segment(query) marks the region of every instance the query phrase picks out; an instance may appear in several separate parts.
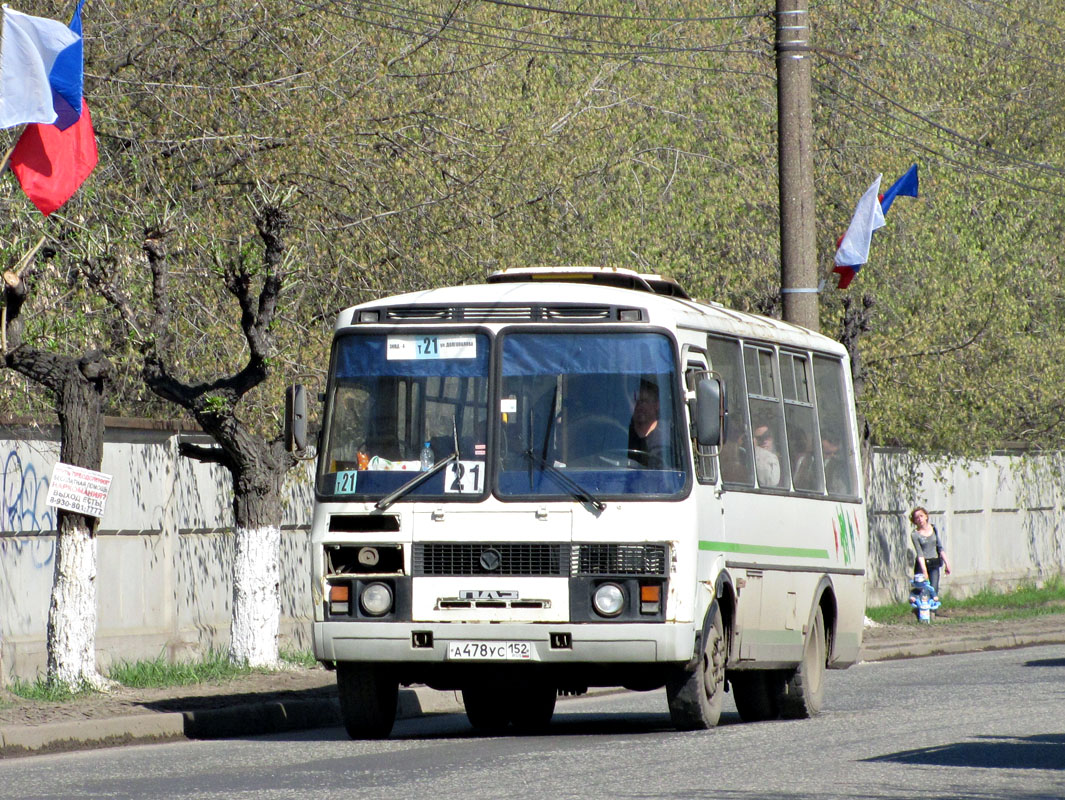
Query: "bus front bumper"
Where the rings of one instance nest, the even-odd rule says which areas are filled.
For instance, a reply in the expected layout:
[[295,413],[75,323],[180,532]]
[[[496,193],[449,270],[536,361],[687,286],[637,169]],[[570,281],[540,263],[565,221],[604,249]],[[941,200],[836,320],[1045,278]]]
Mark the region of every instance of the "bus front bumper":
[[344,622],[315,622],[313,626],[314,653],[320,661],[341,661],[403,663],[449,663],[458,666],[464,661],[483,663],[490,659],[478,658],[476,644],[483,643],[496,646],[482,649],[501,661],[508,660],[497,645],[518,644],[510,650],[524,661],[546,664],[612,663],[645,664],[688,662],[692,655],[696,631],[691,623],[627,624],[507,624],[475,625],[448,623],[356,623]]

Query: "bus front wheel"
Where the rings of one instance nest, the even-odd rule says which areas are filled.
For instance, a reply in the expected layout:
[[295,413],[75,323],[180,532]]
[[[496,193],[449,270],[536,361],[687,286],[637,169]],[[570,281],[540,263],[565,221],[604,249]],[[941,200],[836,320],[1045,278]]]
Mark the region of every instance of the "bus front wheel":
[[389,737],[397,714],[398,682],[395,678],[389,678],[381,667],[373,664],[338,662],[336,666],[338,691],[341,714],[348,735],[353,739],[381,739]]
[[827,646],[823,610],[818,605],[812,618],[804,645],[802,660],[797,669],[788,676],[781,699],[781,716],[786,719],[801,719],[815,716],[820,712],[824,698],[824,684],[827,656]]
[[716,726],[720,718],[725,688],[725,673],[726,649],[723,624],[720,609],[715,604],[711,611],[712,617],[703,642],[700,657],[694,669],[682,671],[667,682],[667,697],[672,721],[677,730],[703,730]]

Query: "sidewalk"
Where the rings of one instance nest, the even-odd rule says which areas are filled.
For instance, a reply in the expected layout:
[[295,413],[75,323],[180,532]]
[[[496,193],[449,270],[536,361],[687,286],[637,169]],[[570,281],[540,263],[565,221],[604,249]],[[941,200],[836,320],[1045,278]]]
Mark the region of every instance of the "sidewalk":
[[[309,669],[299,690],[278,686],[269,686],[276,691],[240,692],[240,680],[223,695],[206,696],[198,686],[182,687],[173,697],[152,702],[95,700],[98,707],[91,718],[74,718],[30,724],[0,721],[0,757],[15,757],[27,754],[183,738],[210,739],[246,736],[341,725],[333,673]],[[875,661],[1048,644],[1065,644],[1065,613],[1003,623],[972,621],[926,625],[911,624],[870,627],[865,632],[861,661]],[[417,687],[400,690],[398,719],[406,719],[434,713],[462,713],[461,695]],[[259,688],[272,681],[270,674],[255,679]],[[68,712],[56,716],[77,716]]]

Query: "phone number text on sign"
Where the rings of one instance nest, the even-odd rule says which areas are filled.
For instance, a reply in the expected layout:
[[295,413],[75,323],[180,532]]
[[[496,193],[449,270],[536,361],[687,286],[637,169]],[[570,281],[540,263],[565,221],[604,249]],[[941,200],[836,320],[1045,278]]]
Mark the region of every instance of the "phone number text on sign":
[[46,505],[95,517],[102,517],[112,479],[111,475],[59,462],[54,465]]

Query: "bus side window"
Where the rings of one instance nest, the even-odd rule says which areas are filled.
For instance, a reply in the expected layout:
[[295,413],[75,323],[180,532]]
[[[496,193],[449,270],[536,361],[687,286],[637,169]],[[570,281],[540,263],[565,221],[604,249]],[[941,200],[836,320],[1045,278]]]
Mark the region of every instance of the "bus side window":
[[744,349],[744,360],[751,419],[751,432],[754,445],[756,477],[760,488],[791,489],[790,472],[784,435],[784,423],[775,350],[768,347],[758,347],[747,345]]
[[810,362],[807,355],[791,353],[781,351],[780,363],[788,448],[794,488],[799,491],[823,493],[824,487],[821,453],[821,448],[817,446],[818,432],[816,426],[811,388]]
[[750,487],[754,486],[754,465],[749,423],[747,395],[738,341],[709,337],[707,346],[711,369],[721,376],[726,390],[729,409],[726,437],[719,450],[720,471],[723,483]]
[[814,372],[817,412],[824,465],[825,483],[828,494],[854,496],[857,491],[856,467],[851,431],[852,426],[846,398],[842,364],[840,360],[814,355]]

